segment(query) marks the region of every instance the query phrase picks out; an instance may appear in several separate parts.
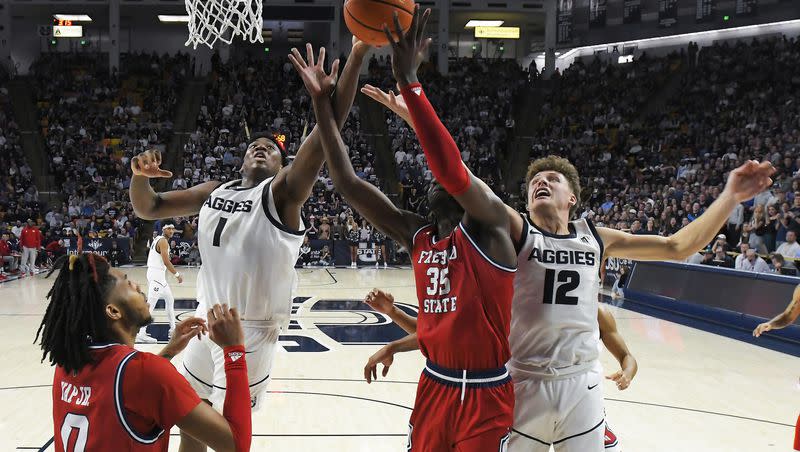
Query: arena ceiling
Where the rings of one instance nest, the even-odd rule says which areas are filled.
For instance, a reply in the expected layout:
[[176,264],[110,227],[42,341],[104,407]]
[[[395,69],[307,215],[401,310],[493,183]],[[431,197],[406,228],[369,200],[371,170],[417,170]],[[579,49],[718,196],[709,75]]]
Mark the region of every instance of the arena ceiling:
[[[470,19],[497,19],[505,21],[504,26],[513,26],[522,28],[523,32],[543,33],[545,20],[544,9],[541,2],[521,1],[492,2],[488,0],[474,1],[451,2],[451,9],[448,15],[451,33],[461,31]],[[87,14],[92,18],[91,27],[106,27],[108,23],[109,0],[88,1],[84,0],[10,0],[12,19],[23,19],[44,24],[51,22],[53,13],[76,14]],[[158,24],[157,14],[170,14],[181,15],[186,13],[183,1],[179,0],[120,0],[120,16],[122,25],[149,24]],[[270,20],[268,6],[290,6],[308,8],[323,8],[331,6],[331,2],[318,0],[302,0],[294,2],[271,2],[267,0],[264,5],[264,19]],[[433,25],[439,21],[438,11],[434,6]],[[421,5],[425,7],[436,5],[433,1],[421,1]]]

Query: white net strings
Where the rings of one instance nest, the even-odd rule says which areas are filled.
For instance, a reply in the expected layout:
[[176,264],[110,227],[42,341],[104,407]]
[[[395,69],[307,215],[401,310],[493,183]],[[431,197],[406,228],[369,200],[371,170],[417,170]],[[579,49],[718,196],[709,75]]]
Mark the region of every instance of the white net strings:
[[192,45],[195,50],[199,44],[205,44],[211,49],[218,40],[229,45],[238,36],[251,42],[263,42],[262,31],[262,0],[186,0],[186,9],[189,16],[188,28],[189,32],[189,37],[185,45]]

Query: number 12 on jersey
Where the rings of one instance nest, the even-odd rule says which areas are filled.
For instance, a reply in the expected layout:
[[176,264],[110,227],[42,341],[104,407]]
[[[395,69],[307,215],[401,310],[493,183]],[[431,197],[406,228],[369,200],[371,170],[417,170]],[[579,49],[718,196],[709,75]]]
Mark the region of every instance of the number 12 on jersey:
[[[578,297],[569,295],[570,292],[578,288],[580,281],[580,273],[572,270],[563,270],[557,271],[553,269],[547,269],[545,273],[545,277],[543,295],[543,304],[578,305]],[[559,283],[556,290],[556,283]]]

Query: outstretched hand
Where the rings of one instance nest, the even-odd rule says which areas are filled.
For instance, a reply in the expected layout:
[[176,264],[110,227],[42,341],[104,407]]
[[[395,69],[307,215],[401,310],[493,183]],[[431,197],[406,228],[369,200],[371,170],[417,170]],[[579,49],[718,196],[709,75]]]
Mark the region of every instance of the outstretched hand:
[[388,25],[384,24],[383,29],[392,48],[392,68],[394,76],[401,88],[417,81],[417,71],[424,59],[426,52],[432,41],[430,38],[425,38],[425,28],[431,13],[430,7],[420,14],[419,5],[415,5],[413,18],[408,31],[404,32],[400,23],[397,12],[393,12],[394,33],[398,38],[396,42]]
[[325,47],[320,48],[318,57],[316,63],[314,60],[314,54],[312,45],[309,42],[306,46],[307,55],[305,60],[296,48],[292,48],[289,59],[301,77],[306,88],[312,98],[318,98],[330,96],[335,88],[338,75],[339,63],[338,58],[332,63],[330,73],[326,73],[324,69],[325,55]]
[[386,92],[369,84],[366,84],[361,88],[361,92],[376,101],[388,108],[403,119],[407,124],[412,124],[412,122],[408,108],[403,97],[395,94],[393,90]]
[[773,181],[771,177],[775,172],[775,169],[770,162],[766,161],[759,163],[751,159],[732,171],[729,176],[724,190],[734,197],[739,203],[747,201],[765,190],[772,185]]
[[130,162],[133,175],[142,176],[149,178],[167,178],[172,177],[172,172],[160,168],[162,161],[161,152],[157,149],[151,149],[143,152],[133,157]]

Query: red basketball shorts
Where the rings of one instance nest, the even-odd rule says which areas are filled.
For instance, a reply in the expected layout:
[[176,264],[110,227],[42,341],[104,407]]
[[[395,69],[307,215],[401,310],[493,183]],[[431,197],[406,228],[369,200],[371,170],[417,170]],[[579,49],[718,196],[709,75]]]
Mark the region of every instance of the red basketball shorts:
[[503,368],[484,371],[467,371],[442,368],[428,361],[419,383],[413,412],[410,419],[408,451],[419,452],[484,452],[505,451],[513,422],[514,400],[514,387],[507,370]]

